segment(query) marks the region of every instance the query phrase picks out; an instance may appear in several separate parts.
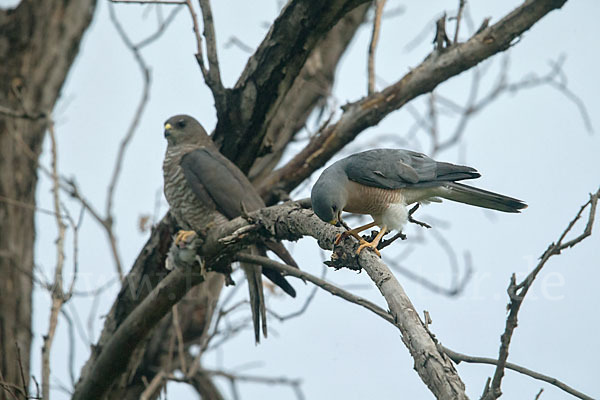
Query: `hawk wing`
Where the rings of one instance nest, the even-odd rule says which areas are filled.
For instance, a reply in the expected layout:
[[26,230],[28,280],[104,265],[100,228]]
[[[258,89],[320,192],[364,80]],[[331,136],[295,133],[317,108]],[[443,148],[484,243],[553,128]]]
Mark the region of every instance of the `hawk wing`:
[[[211,205],[228,218],[232,219],[241,215],[243,210],[250,211],[257,210],[265,206],[263,201],[245,175],[228,159],[222,155],[215,149],[202,147],[183,156],[180,164],[187,182],[194,193],[204,204]],[[279,272],[263,267],[263,273],[292,297],[296,295],[295,290]],[[298,267],[296,262],[282,244],[278,242],[268,242],[264,244],[287,264]]]
[[397,189],[411,187],[415,188],[422,187],[432,187],[460,180],[477,178],[481,176],[474,168],[442,162],[438,162],[423,154],[407,150],[393,149],[376,149],[354,154],[342,161],[346,161],[345,171],[349,179],[363,185],[387,189]]
[[188,153],[182,157],[181,165],[185,177],[192,190],[204,204],[214,204],[217,210],[230,219],[240,216],[243,209],[253,211],[263,207],[264,203],[243,173],[230,161],[215,150],[203,147]]

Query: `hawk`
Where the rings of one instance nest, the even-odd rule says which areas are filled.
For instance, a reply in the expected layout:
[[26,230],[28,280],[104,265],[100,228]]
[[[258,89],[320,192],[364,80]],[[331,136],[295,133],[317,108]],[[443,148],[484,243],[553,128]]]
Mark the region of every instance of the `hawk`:
[[[479,207],[512,213],[517,213],[528,206],[520,200],[466,185],[456,181],[481,177],[475,168],[436,161],[424,154],[412,151],[399,149],[375,149],[354,154],[336,162],[324,170],[312,189],[311,196],[313,210],[318,217],[327,222],[335,224],[340,221],[342,211],[359,214],[368,214],[372,216],[373,222],[345,232],[337,238],[336,244],[345,236],[351,235],[358,239],[360,243],[357,253],[368,247],[372,249],[379,255],[377,245],[387,231],[396,230],[400,232],[407,221],[411,219],[407,206],[415,203],[440,202],[442,198]],[[369,243],[357,234],[376,225],[382,228],[373,241]]]
[[[163,164],[164,192],[172,213],[180,227],[185,230],[178,234],[179,238],[185,237],[190,231],[201,232],[241,215],[245,211],[252,211],[265,207],[264,202],[246,176],[228,159],[220,153],[211,139],[199,122],[189,115],[177,115],[168,119],[164,126],[164,135],[168,143]],[[295,297],[296,291],[278,271],[268,268],[240,263],[247,276],[256,343],[260,342],[260,327],[262,322],[263,336],[267,337],[266,316],[261,272],[290,296]],[[281,243],[268,241],[265,245],[279,256],[285,263],[297,267],[296,263]],[[266,255],[265,248],[261,245],[254,245],[245,250],[252,253]]]

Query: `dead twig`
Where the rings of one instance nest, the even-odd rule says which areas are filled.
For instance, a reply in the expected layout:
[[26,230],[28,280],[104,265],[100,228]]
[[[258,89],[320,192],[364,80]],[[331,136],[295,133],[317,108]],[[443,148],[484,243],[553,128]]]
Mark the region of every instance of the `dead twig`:
[[65,297],[63,291],[63,278],[62,273],[65,259],[64,248],[66,229],[66,225],[61,217],[60,185],[58,172],[57,161],[58,154],[56,138],[53,121],[49,121],[48,126],[49,134],[51,145],[52,194],[53,194],[54,211],[56,215],[56,222],[58,230],[58,236],[56,242],[56,250],[57,256],[51,295],[52,302],[50,311],[48,332],[44,337],[42,349],[42,397],[49,400],[50,386],[50,354],[58,320],[58,315],[62,306],[65,301]]
[[374,93],[375,89],[375,54],[379,37],[381,26],[381,20],[386,0],[376,0],[375,5],[375,14],[373,23],[372,34],[369,46],[368,55],[368,95]]
[[464,8],[466,4],[466,0],[459,0],[459,6],[456,18],[456,24],[453,42],[455,45],[458,41],[458,38],[460,26],[464,9]]
[[[266,310],[281,322],[283,322],[290,319],[295,318],[305,313],[308,308],[312,302],[318,290],[319,286],[315,285],[299,310],[290,313],[285,315],[281,315],[269,309]],[[320,279],[324,280],[327,271],[327,267],[323,264],[322,274]]]
[[208,69],[204,60],[204,54],[202,46],[203,40],[200,31],[197,15],[193,7],[191,0],[185,0],[193,23],[193,28],[197,43],[197,52],[195,56],[206,84],[210,88],[214,98],[218,114],[226,108],[226,93],[221,79],[216,42],[216,36],[212,11],[209,0],[199,0],[199,2],[202,13],[204,29],[202,34],[206,43],[206,53],[208,64]]
[[[592,398],[582,393],[553,377],[545,375],[521,366],[513,363],[507,362],[505,368],[515,371],[535,379],[546,382],[557,387],[566,392],[578,398],[588,400],[592,400]],[[498,364],[498,360],[492,358],[472,356],[456,352],[441,345],[440,345],[444,352],[457,364],[461,362],[496,365]]]
[[293,276],[310,282],[320,287],[333,295],[341,298],[350,302],[361,306],[371,311],[392,323],[393,318],[389,313],[383,310],[368,300],[353,294],[340,288],[309,273],[287,265],[278,262],[262,256],[241,253],[236,256],[239,261],[243,261],[268,267],[282,272],[286,275]]
[[436,22],[436,31],[433,42],[436,50],[441,51],[451,46],[452,43],[448,37],[446,31],[446,14],[444,13]]
[[[293,379],[285,377],[269,377],[256,375],[240,374],[218,370],[202,369],[198,372],[210,376],[216,376],[224,378],[228,380],[232,386],[234,398],[238,398],[239,396],[236,385],[237,382],[256,383],[270,385],[277,385],[290,386],[293,390],[295,395],[298,400],[302,400],[305,398],[301,390],[302,379]],[[170,380],[187,382],[189,378],[180,379],[170,376]]]

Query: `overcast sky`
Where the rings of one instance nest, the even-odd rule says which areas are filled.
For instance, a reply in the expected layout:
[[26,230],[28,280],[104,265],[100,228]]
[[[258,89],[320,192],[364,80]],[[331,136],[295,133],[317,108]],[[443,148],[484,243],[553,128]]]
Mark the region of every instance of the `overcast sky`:
[[[516,82],[533,74],[544,75],[551,69],[551,63],[564,57],[563,69],[570,90],[586,105],[595,134],[587,128],[578,105],[550,84],[503,95],[471,118],[460,145],[435,155],[437,159],[471,165],[484,175],[474,185],[522,199],[530,205],[522,214],[506,215],[448,202],[425,207],[418,215],[435,226],[429,232],[409,227],[407,241],[397,243],[383,252],[383,261],[394,262],[445,287],[450,285],[452,267],[437,237],[441,236],[457,255],[460,277],[465,273],[464,253],[469,252],[474,271],[462,295],[452,298],[434,293],[400,273],[396,274],[418,311],[428,310],[433,320],[432,332],[448,348],[473,355],[496,357],[506,317],[506,289],[512,272],[523,278],[550,242],[554,241],[600,183],[600,116],[597,19],[600,3],[592,0],[572,0],[537,23],[509,53],[509,82]],[[301,378],[306,399],[334,398],[423,399],[433,398],[413,369],[413,362],[394,327],[365,310],[319,291],[304,315],[281,323],[271,318],[270,338],[256,347],[249,329],[220,349],[205,356],[205,367],[259,375]],[[63,175],[76,178],[83,194],[102,211],[118,147],[141,95],[142,82],[138,68],[108,19],[108,3],[102,0],[55,111],[59,141],[59,166]],[[551,261],[537,279],[524,304],[512,342],[509,361],[555,377],[591,396],[600,396],[597,382],[600,351],[597,339],[599,325],[600,235],[596,235]],[[217,122],[212,98],[204,83],[193,55],[196,46],[188,13],[182,9],[166,33],[142,53],[152,70],[151,97],[127,154],[115,201],[116,230],[124,265],[129,267],[149,235],[138,230],[138,219],[145,214],[154,215],[158,197],[158,218],[168,210],[162,192],[163,122],[172,114],[187,113],[199,119],[210,132]],[[454,16],[458,1],[405,2],[389,0],[385,9],[405,7],[404,12],[384,19],[376,62],[380,86],[398,80],[430,52],[434,19],[445,11]],[[227,43],[233,35],[255,49],[278,13],[278,1],[212,1],[223,77],[228,87],[236,81],[250,54]],[[430,152],[432,144],[423,129],[411,135],[415,117],[405,108],[363,133],[344,153],[379,147],[401,147]],[[114,268],[105,235],[87,214],[80,233],[79,290],[89,290],[114,278]],[[366,56],[371,27],[364,25],[341,64],[331,103],[334,108],[366,94]],[[563,399],[568,395],[549,385],[507,370],[502,389],[507,399],[532,399],[543,388],[542,400]],[[36,264],[50,277],[54,266],[56,229],[53,218],[37,214]],[[124,28],[137,42],[156,28],[156,12],[137,5],[115,6]],[[34,300],[33,374],[39,379],[42,336],[47,330],[49,295],[37,289]],[[327,271],[327,278],[385,307],[383,300],[364,272]],[[62,318],[52,352],[53,378],[69,387],[67,327]],[[313,239],[304,239],[290,247],[303,270],[319,275],[322,271],[322,253]],[[475,27],[488,15],[496,22],[520,2],[471,1],[468,8]],[[478,398],[493,367],[461,364],[457,367],[471,398]],[[462,105],[467,99],[474,74],[469,71],[440,86],[435,92]],[[283,296],[270,296],[269,306],[282,315],[299,309],[313,287],[293,281],[300,295],[294,300]],[[294,399],[290,388],[242,384],[242,398]],[[91,341],[95,342],[118,289],[114,284],[99,300]],[[503,54],[482,65],[481,98],[495,85]],[[75,307],[85,329],[93,298],[77,298],[66,308],[71,314]],[[439,135],[449,137],[458,120],[440,108]],[[39,207],[52,209],[48,180],[42,175],[38,195]],[[77,335],[76,375],[89,353],[87,342]],[[195,398],[194,392],[182,385],[169,385],[170,398]],[[411,103],[426,117],[427,96]],[[310,185],[292,195],[295,199],[308,196]],[[227,382],[218,381],[227,398],[231,396]],[[78,206],[64,199],[72,213],[77,214]],[[54,390],[54,399],[68,398],[67,394]],[[49,165],[48,143],[41,161]],[[466,40],[469,29],[461,27],[461,38]],[[406,47],[422,34],[414,49]],[[236,296],[247,295],[244,287]]]

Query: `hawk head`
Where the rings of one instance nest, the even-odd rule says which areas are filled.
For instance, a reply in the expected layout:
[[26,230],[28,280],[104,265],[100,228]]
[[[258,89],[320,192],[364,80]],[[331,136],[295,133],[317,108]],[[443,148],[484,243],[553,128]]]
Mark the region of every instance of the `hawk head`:
[[177,115],[170,118],[165,122],[164,129],[164,135],[168,142],[168,145],[193,144],[202,143],[210,139],[208,135],[200,123],[192,117],[187,115]]

